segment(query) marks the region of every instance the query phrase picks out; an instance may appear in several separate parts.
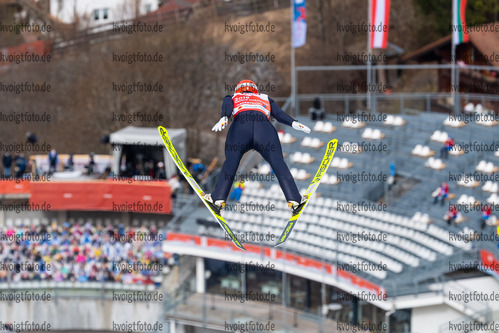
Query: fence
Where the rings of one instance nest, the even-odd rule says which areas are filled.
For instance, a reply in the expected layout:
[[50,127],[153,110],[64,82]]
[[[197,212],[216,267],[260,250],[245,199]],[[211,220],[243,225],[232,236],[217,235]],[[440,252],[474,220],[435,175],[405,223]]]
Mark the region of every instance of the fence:
[[[371,85],[354,83],[337,84],[337,90],[343,90],[348,93],[335,93],[297,94],[294,101],[296,115],[300,114],[300,106],[302,102],[310,102],[319,97],[322,102],[327,101],[343,103],[343,110],[336,109],[334,113],[342,113],[349,114],[352,108],[350,104],[354,101],[364,102],[365,108],[370,104],[370,111],[376,113],[380,109],[389,109],[388,104],[399,104],[398,110],[391,108],[396,112],[386,112],[405,114],[409,103],[420,107],[410,107],[420,111],[430,112],[435,103],[441,100],[446,100],[450,98],[456,98],[450,103],[458,102],[454,113],[462,113],[461,105],[471,102],[484,104],[488,103],[495,113],[499,112],[499,96],[495,94],[462,93],[458,90],[468,87],[459,80],[463,73],[472,73],[482,71],[488,71],[499,72],[499,68],[492,66],[485,66],[467,65],[455,67],[457,83],[455,87],[450,87],[451,92],[433,92],[393,93],[383,88],[379,82]],[[417,64],[406,65],[396,64],[394,65],[377,65],[371,66],[371,82],[376,82],[376,74],[381,70],[399,71],[404,70],[446,70],[450,71],[454,68],[452,64]],[[335,73],[342,72],[364,71],[367,73],[369,66],[365,65],[351,65],[349,66],[299,66],[295,67],[296,75],[296,91],[299,91],[299,74],[305,72],[331,72]],[[479,85],[486,90],[490,88],[499,89],[499,80],[483,82]],[[349,90],[359,87],[360,92],[349,93]],[[371,90],[368,94],[366,90]]]
[[235,302],[231,305],[223,305],[224,296],[216,293],[205,293],[201,294],[194,292],[193,282],[186,281],[176,292],[168,297],[164,307],[165,319],[170,321],[205,328],[222,330],[226,327],[251,318],[253,322],[268,323],[274,324],[275,328],[271,330],[286,332],[338,332],[332,320],[326,319],[320,311],[316,313],[299,311],[295,309],[283,306],[278,303],[267,302],[264,306],[258,302]]

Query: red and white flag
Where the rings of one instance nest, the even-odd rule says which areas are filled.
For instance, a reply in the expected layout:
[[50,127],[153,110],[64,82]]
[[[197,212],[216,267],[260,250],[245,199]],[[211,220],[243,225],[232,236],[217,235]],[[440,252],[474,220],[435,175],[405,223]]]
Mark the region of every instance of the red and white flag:
[[390,0],[371,0],[371,29],[369,30],[371,34],[371,44],[370,46],[372,49],[377,48],[386,48],[388,44],[388,34],[389,20]]

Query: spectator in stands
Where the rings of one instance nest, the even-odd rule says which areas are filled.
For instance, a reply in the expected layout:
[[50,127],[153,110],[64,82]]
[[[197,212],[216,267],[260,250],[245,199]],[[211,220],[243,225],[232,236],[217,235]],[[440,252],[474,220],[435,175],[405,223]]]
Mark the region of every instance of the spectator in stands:
[[445,221],[446,220],[448,225],[449,225],[456,220],[458,212],[457,208],[454,204],[450,204],[452,205],[449,205],[449,209],[445,217]]
[[178,190],[181,188],[181,183],[180,183],[178,175],[174,175],[169,179],[168,180],[168,184],[170,185],[172,193],[172,198],[176,198]]
[[74,171],[74,154],[72,153],[70,153],[68,159],[66,163],[65,169],[69,171]]
[[193,164],[192,168],[193,172],[192,176],[193,176],[199,183],[203,175],[206,170],[206,167],[200,162],[201,163],[197,163]]
[[230,199],[239,202],[240,200],[241,195],[245,187],[244,182],[244,180],[241,176],[240,179],[234,183],[234,188],[232,193],[230,197]]
[[49,152],[48,156],[49,168],[49,174],[53,174],[57,169],[58,160],[58,156],[56,151],[57,150],[53,149]]
[[152,160],[150,160],[144,163],[145,175],[148,176],[152,179],[153,179],[155,174],[154,169],[154,161]]
[[20,153],[15,159],[16,165],[15,170],[16,168],[16,178],[22,178],[26,170],[27,164],[27,162],[25,158],[23,153]]
[[454,140],[449,136],[445,142],[443,147],[440,152],[440,158],[444,158],[447,159],[449,151],[453,148],[454,144]]
[[26,133],[26,141],[32,144],[33,144],[38,142],[38,138],[36,134],[35,133],[27,132]]
[[481,224],[481,228],[482,230],[485,228],[487,220],[488,220],[491,214],[491,208],[489,205],[485,205],[482,209]]
[[388,190],[390,191],[392,186],[395,184],[395,179],[396,173],[395,164],[396,163],[392,162],[390,164],[390,174],[387,180],[388,186]]
[[433,196],[434,198],[433,204],[436,204],[439,199],[441,200],[441,206],[443,206],[446,198],[448,197],[449,187],[447,183],[445,182],[443,182],[441,186],[435,191]]
[[[25,262],[29,264],[40,263],[51,263],[51,271],[40,271],[24,270],[9,272],[0,268],[0,283],[7,281],[7,274],[11,274],[12,282],[40,280],[69,281],[105,281],[122,283],[145,284],[151,284],[155,277],[160,277],[161,272],[156,269],[139,271],[134,269],[130,271],[120,268],[120,263],[132,263],[139,262],[147,264],[167,264],[161,249],[161,241],[156,241],[158,233],[155,226],[151,226],[149,230],[144,227],[136,229],[120,226],[116,228],[109,225],[105,228],[99,225],[95,227],[88,224],[82,227],[77,224],[72,228],[66,223],[61,226],[56,224],[51,226],[7,227],[0,231],[7,236],[28,234],[33,235],[39,235],[36,241],[23,238],[17,241],[8,239],[0,241],[0,262]],[[141,241],[138,236],[130,243],[125,235],[132,236],[139,233],[145,235],[147,240]],[[113,237],[119,235],[123,237]]]
[[37,164],[35,159],[30,159],[28,163],[28,164],[32,179],[37,179],[39,175],[39,171],[37,167]]
[[90,175],[94,173],[95,172],[95,168],[96,164],[94,160],[94,152],[91,152],[89,155],[89,161],[87,165],[85,167],[87,170],[87,174]]
[[2,161],[3,165],[3,173],[4,177],[10,177],[11,174],[12,158],[7,150],[4,154]]
[[132,177],[135,176],[140,176],[141,174],[141,167],[139,163],[137,163],[135,167],[135,168],[132,173]]
[[157,164],[156,179],[165,180],[166,178],[166,174],[164,164],[163,162],[158,162]]
[[323,120],[325,116],[325,112],[321,107],[321,102],[319,98],[317,97],[316,97],[313,102],[313,107],[309,109],[309,113],[312,120],[316,120],[318,119]]

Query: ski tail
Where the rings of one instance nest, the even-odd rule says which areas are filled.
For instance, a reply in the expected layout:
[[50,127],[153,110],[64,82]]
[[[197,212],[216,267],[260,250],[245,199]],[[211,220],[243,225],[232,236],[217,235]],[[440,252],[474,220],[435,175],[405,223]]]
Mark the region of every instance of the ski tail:
[[166,147],[174,161],[177,166],[183,174],[188,182],[192,186],[195,191],[203,195],[205,195],[203,191],[192,176],[178,155],[168,135],[167,130],[163,127],[159,125],[158,129]]
[[283,243],[287,240],[303,211],[307,205],[311,197],[319,185],[322,178],[328,169],[336,151],[337,145],[337,139],[334,139],[328,142],[327,149],[321,163],[315,175],[305,193],[306,199],[305,203],[300,210],[289,219],[284,229],[275,246],[277,246]]
[[201,188],[185,166],[181,159],[178,155],[168,135],[167,130],[163,127],[159,125],[158,130],[160,135],[168,151],[173,159],[175,163],[182,173],[188,182],[205,205],[210,211],[213,216],[224,230],[231,238],[235,246],[242,250],[246,251],[243,245],[239,241],[223,217],[219,214],[214,211],[206,201],[203,197],[205,193]]

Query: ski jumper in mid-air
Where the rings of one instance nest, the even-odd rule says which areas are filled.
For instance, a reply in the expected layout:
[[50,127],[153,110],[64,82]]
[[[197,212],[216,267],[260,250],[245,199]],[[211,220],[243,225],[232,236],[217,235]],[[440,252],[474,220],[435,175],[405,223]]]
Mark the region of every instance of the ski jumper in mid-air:
[[212,130],[216,132],[223,130],[228,123],[228,119],[232,116],[233,120],[228,132],[225,145],[225,155],[226,159],[219,175],[215,190],[210,194],[205,194],[204,198],[219,214],[224,205],[230,191],[242,156],[251,149],[257,150],[270,165],[276,176],[289,206],[294,212],[300,209],[305,200],[300,194],[293,178],[284,160],[281,146],[277,132],[270,120],[272,116],[278,121],[299,130],[309,133],[310,129],[285,113],[268,95],[258,93],[257,85],[253,81],[243,80],[237,84],[234,95],[228,95],[223,99],[221,118]]

